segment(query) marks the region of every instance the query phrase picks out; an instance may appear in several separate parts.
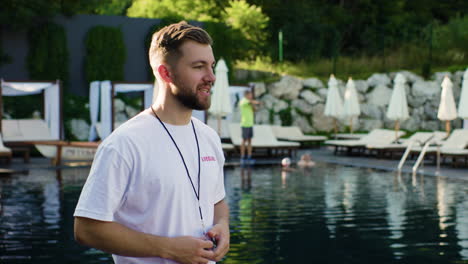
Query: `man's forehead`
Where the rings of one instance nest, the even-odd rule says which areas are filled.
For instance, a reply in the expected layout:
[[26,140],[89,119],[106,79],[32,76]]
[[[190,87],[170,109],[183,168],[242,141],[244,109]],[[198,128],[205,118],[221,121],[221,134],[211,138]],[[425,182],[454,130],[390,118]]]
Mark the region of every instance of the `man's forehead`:
[[182,57],[190,63],[205,63],[210,64],[214,63],[214,57],[211,45],[207,44],[203,44],[193,41],[190,40],[185,42],[180,46],[180,50],[182,54]]

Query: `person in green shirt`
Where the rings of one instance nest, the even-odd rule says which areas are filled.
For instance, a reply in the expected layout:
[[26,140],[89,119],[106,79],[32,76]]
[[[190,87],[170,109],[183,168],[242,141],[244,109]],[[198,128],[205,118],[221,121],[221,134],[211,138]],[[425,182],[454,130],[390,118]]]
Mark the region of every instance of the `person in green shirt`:
[[[242,131],[242,142],[240,147],[241,155],[241,163],[245,163],[248,162],[253,163],[254,161],[252,158],[252,147],[251,140],[253,136],[254,114],[255,109],[256,111],[256,106],[260,105],[260,102],[253,99],[253,95],[252,91],[248,90],[244,92],[244,96],[239,102],[239,106],[241,114],[241,120],[240,124]],[[246,146],[247,144],[247,158],[245,155]]]

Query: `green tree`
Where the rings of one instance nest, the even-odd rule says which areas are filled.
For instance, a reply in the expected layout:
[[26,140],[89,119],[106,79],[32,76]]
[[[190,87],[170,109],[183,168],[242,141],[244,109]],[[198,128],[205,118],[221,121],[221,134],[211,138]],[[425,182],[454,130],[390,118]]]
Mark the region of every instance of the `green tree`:
[[162,0],[158,1],[148,0],[134,0],[127,12],[127,16],[132,17],[159,18],[172,17],[176,17],[187,20],[206,21],[216,21],[220,16],[222,9],[218,8],[216,0]]
[[254,5],[251,5],[244,0],[229,0],[229,6],[225,9],[224,20],[229,26],[236,30],[239,30],[243,37],[250,42],[250,46],[251,52],[258,51],[258,49],[264,47],[268,36],[266,29],[268,25],[269,19],[262,11],[261,8]]

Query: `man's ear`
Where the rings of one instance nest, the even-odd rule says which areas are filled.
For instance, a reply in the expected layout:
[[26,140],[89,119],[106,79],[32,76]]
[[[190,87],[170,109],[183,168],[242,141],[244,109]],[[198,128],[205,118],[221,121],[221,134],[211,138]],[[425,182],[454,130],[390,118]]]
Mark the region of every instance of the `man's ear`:
[[163,64],[160,64],[157,69],[159,74],[164,81],[168,83],[171,83],[172,81],[172,75],[169,70],[167,66]]

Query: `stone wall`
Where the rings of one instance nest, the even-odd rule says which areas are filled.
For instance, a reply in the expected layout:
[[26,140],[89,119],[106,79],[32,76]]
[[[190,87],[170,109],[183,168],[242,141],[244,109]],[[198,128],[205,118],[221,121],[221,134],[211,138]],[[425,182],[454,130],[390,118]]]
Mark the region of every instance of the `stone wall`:
[[[327,92],[327,84],[316,78],[301,79],[290,76],[283,76],[278,82],[270,83],[255,83],[255,93],[258,100],[262,101],[263,105],[256,114],[256,122],[262,124],[270,124],[283,125],[290,122],[294,125],[299,126],[306,133],[329,132],[333,129],[333,119],[323,115]],[[425,80],[412,72],[402,71],[407,80],[406,89],[410,118],[401,123],[401,128],[409,131],[424,130],[444,130],[444,123],[437,119],[438,106],[440,101],[441,85],[444,76],[448,75],[453,83],[453,92],[457,107],[459,102],[463,72],[459,71],[453,73],[447,72],[436,72],[430,80]],[[394,122],[385,116],[393,88],[393,80],[397,72],[388,74],[375,73],[366,80],[354,80],[360,103],[361,113],[358,119],[354,119],[353,126],[354,130],[368,131],[377,128],[394,128]],[[339,120],[340,130],[345,132],[349,124],[349,120]],[[345,87],[345,81],[338,79],[340,92],[343,98]],[[453,128],[458,128],[462,126],[462,120],[457,119],[451,122]]]

